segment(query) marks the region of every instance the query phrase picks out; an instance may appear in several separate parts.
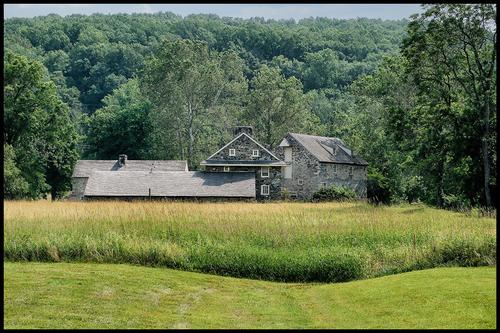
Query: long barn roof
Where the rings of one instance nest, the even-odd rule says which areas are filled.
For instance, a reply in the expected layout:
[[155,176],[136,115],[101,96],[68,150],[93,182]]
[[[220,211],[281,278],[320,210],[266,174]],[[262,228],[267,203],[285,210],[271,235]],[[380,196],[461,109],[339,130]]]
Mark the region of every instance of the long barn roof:
[[111,171],[94,171],[87,183],[84,195],[90,197],[94,196],[115,197],[148,197],[151,189],[151,197],[236,197],[255,198],[255,173],[246,172],[230,173],[173,171],[168,172],[130,171],[117,172]]
[[127,160],[125,165],[120,165],[117,160],[78,160],[75,167],[72,177],[89,177],[93,171],[168,171],[187,171],[187,161],[183,160]]

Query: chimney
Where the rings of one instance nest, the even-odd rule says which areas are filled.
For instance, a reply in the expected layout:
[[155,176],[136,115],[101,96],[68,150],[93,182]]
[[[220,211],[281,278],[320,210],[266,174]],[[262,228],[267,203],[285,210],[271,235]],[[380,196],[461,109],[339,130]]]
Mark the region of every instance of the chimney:
[[127,159],[127,155],[124,154],[120,154],[119,157],[118,161],[120,165],[120,166],[124,166],[126,163]]
[[253,127],[251,126],[236,126],[234,130],[234,136],[238,136],[241,132],[245,133],[251,137],[253,134]]

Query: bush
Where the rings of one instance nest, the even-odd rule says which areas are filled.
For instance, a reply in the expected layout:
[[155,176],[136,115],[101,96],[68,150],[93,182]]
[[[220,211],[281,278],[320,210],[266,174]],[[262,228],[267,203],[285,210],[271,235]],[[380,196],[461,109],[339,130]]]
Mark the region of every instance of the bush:
[[391,194],[389,182],[386,177],[376,170],[370,170],[367,175],[367,197],[369,202],[377,204],[383,203],[384,204],[389,204],[391,200]]
[[333,185],[328,187],[323,187],[317,191],[313,195],[313,201],[330,201],[334,200],[337,201],[350,200],[356,198],[356,193],[352,190],[346,187],[338,187]]

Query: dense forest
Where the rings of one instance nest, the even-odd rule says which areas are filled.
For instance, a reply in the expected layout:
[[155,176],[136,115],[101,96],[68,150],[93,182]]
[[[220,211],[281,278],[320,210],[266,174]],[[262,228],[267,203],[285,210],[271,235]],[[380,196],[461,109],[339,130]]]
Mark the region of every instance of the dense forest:
[[39,198],[51,193],[53,198],[63,198],[70,189],[70,178],[76,159],[115,159],[121,152],[133,159],[187,159],[192,170],[199,167],[199,162],[229,139],[235,124],[254,125],[256,137],[270,148],[275,147],[287,131],[338,137],[369,162],[368,176],[369,198],[376,202],[423,202],[441,207],[458,208],[493,205],[496,186],[496,9],[495,5],[476,5],[424,5],[424,12],[407,20],[389,21],[366,19],[341,20],[322,18],[279,20],[221,18],[215,15],[191,15],[184,18],[171,13],[142,14],[47,16],[28,19],[14,18],[4,20],[4,194],[6,198]]

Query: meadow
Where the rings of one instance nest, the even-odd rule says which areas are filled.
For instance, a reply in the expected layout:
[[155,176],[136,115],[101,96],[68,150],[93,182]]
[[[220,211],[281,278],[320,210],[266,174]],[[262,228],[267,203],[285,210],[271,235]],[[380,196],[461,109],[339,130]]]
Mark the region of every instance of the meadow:
[[332,282],[356,280],[442,266],[483,266],[496,264],[496,224],[494,218],[435,209],[421,205],[385,206],[376,207],[362,202],[324,203],[213,203],[165,202],[85,202],[5,201],[4,206],[4,261],[14,261],[114,263],[162,267],[227,276],[287,282]]
[[282,283],[225,277],[166,269],[117,264],[61,263],[4,263],[4,328],[151,328],[409,328],[496,328],[496,271],[494,267],[458,268],[438,268],[345,283],[326,284],[308,283]]

